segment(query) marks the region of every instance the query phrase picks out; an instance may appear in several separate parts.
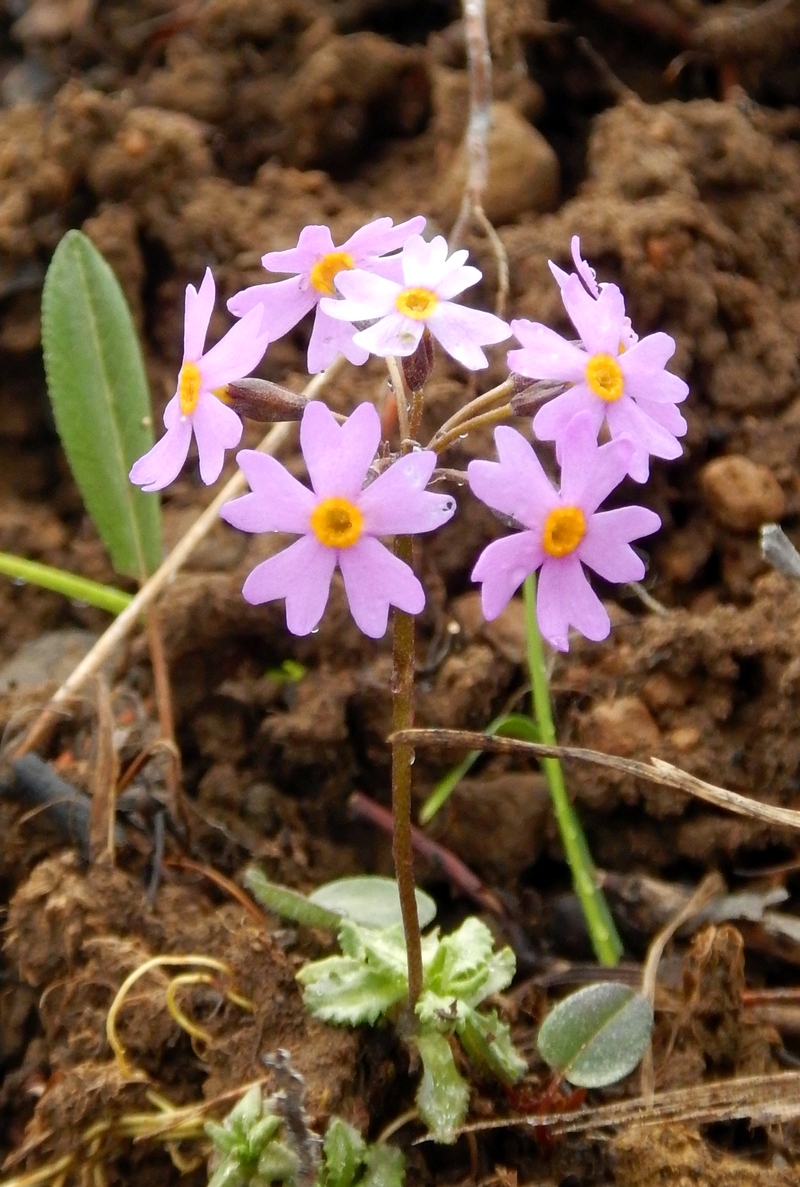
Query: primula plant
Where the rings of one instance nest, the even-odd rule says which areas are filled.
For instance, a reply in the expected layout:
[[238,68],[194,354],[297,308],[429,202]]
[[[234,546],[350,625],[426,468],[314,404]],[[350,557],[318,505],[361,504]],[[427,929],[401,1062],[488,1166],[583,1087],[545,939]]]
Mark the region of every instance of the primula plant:
[[[368,224],[337,246],[327,226],[305,227],[295,247],[263,255],[264,267],[289,278],[248,287],[229,301],[229,310],[240,318],[214,346],[204,348],[216,296],[211,272],[186,291],[183,357],[174,394],[164,413],[165,434],[130,469],[131,481],[153,493],[175,480],[196,440],[201,479],[211,484],[243,434],[242,418],[300,421],[300,447],[307,483],[263,450],[242,449],[236,458],[250,491],[222,505],[221,518],[240,531],[296,536],[255,567],[242,587],[249,603],[284,600],[288,632],[302,637],[318,629],[338,570],[355,624],[368,638],[381,639],[391,622],[393,662],[392,823],[399,922],[379,927],[315,904],[310,914],[324,927],[338,926],[341,954],[307,965],[299,974],[309,1009],[319,1018],[342,1026],[394,1021],[421,1061],[418,1111],[438,1140],[450,1141],[466,1114],[470,1091],[455,1058],[459,1045],[467,1061],[511,1085],[526,1069],[488,998],[508,986],[515,970],[510,949],[494,953],[491,933],[471,918],[450,936],[422,935],[414,880],[411,823],[416,617],[425,607],[425,590],[414,570],[413,537],[446,528],[457,506],[446,484],[468,489],[498,514],[503,528],[473,561],[485,618],[495,619],[522,587],[534,713],[525,728],[546,744],[557,741],[548,692],[545,643],[566,652],[572,629],[599,643],[611,633],[610,617],[592,584],[592,573],[611,583],[641,581],[646,565],[633,546],[659,529],[658,515],[641,505],[628,505],[619,485],[628,477],[644,482],[652,458],[679,457],[686,423],[677,408],[689,389],[665,368],[676,343],[660,331],[638,339],[618,285],[598,282],[573,239],[574,272],[551,267],[579,341],[568,341],[544,325],[521,319],[510,322],[458,299],[482,279],[463,249],[452,252],[443,236],[423,239],[424,218],[397,224],[384,217]],[[347,416],[252,375],[269,345],[313,311],[307,366],[317,373],[341,355],[358,366],[372,354],[385,360],[396,410],[396,439],[372,403],[359,403]],[[623,951],[557,760],[543,760],[561,837],[596,954],[604,964],[614,964]],[[268,1109],[248,1097],[216,1135],[222,1155],[214,1186],[268,1177],[279,1162],[291,1180],[291,1161]],[[508,378],[459,408],[424,445],[420,426],[436,343],[470,372],[488,365],[485,349],[513,335],[520,344],[507,353]],[[498,459],[472,460],[466,474],[439,466],[441,457],[456,440],[487,424],[494,426]],[[585,1075],[575,1052],[584,1040],[567,999],[552,1030],[562,1064]],[[627,1067],[639,1048],[633,1043],[623,1061],[606,1060],[605,1067]],[[607,1033],[614,1035],[617,1001],[610,1000]],[[643,1012],[637,1034],[646,1036],[649,1024]],[[318,398],[325,375],[313,384]]]
[[[282,1101],[278,1098],[265,1096],[259,1085],[252,1085],[222,1122],[206,1122],[205,1130],[213,1145],[208,1187],[266,1187],[273,1182],[295,1187],[303,1177],[300,1158],[293,1148],[289,1128],[285,1125],[282,1113]],[[402,1187],[404,1176],[404,1159],[401,1151],[385,1144],[368,1144],[355,1128],[335,1116],[330,1122],[323,1143],[313,1134],[304,1135],[322,1148],[322,1156],[313,1187]]]
[[[490,996],[508,987],[515,972],[515,957],[509,947],[494,953],[493,938],[486,925],[470,917],[453,933],[441,938],[437,927],[422,939],[423,987],[415,1006],[416,1023],[412,1039],[422,1062],[422,1076],[416,1099],[419,1112],[434,1137],[441,1142],[453,1141],[455,1129],[464,1121],[469,1101],[469,1086],[458,1070],[449,1036],[456,1036],[472,1062],[510,1086],[526,1071],[526,1063],[512,1045],[508,1026],[499,1019],[495,1009],[478,1009]],[[314,1016],[337,1025],[373,1024],[381,1018],[396,1018],[408,1000],[409,990],[405,937],[401,925],[375,929],[344,920],[338,934],[342,954],[307,964],[298,975],[307,1005]]]

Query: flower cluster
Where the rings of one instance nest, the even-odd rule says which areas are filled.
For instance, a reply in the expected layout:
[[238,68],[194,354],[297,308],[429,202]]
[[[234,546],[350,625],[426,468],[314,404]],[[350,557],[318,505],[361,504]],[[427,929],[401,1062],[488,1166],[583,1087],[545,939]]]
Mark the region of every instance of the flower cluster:
[[[529,574],[540,570],[537,611],[541,632],[556,648],[567,649],[570,626],[597,641],[610,633],[609,615],[588,582],[586,568],[613,582],[639,580],[645,567],[630,543],[657,530],[660,521],[654,513],[636,505],[600,512],[599,506],[627,475],[642,483],[649,474],[649,458],[678,458],[686,423],[677,406],[688,394],[687,384],[665,369],[676,344],[665,332],[636,337],[618,285],[599,282],[572,239],[573,273],[550,266],[580,340],[573,343],[542,324],[520,319],[511,322],[454,300],[482,278],[462,249],[451,254],[444,238],[422,239],[423,217],[396,224],[386,217],[372,221],[337,247],[327,226],[306,226],[293,249],[264,254],[263,267],[290,277],[246,288],[228,301],[228,310],[240,319],[216,345],[203,352],[215,296],[213,279],[208,269],[199,290],[187,286],[183,357],[176,393],[164,412],[165,436],[131,469],[131,480],[154,492],[175,479],[196,437],[201,479],[210,484],[220,475],[225,452],[239,444],[243,423],[227,402],[226,388],[253,372],[270,344],[315,311],[308,348],[308,370],[321,371],[340,353],[359,366],[370,356],[407,358],[433,341],[471,371],[489,365],[483,348],[515,335],[521,347],[508,351],[508,368],[524,377],[567,385],[537,410],[531,426],[537,439],[554,443],[562,474],[559,488],[553,485],[528,441],[517,430],[503,426],[495,431],[499,462],[472,461],[467,474],[473,494],[521,529],[487,546],[473,569],[487,619],[496,618]],[[385,633],[390,605],[417,615],[426,601],[419,579],[379,538],[433,531],[453,517],[454,499],[427,491],[438,458],[433,450],[416,450],[372,468],[381,443],[381,422],[373,405],[361,404],[342,424],[324,404],[314,401],[303,412],[299,439],[311,486],[305,486],[274,458],[248,449],[236,457],[252,489],[223,508],[221,517],[242,531],[292,533],[300,538],[254,568],[242,593],[253,604],[285,598],[288,630],[301,636],[315,630],[323,615],[335,569],[340,569],[350,609],[359,628],[374,639]]]

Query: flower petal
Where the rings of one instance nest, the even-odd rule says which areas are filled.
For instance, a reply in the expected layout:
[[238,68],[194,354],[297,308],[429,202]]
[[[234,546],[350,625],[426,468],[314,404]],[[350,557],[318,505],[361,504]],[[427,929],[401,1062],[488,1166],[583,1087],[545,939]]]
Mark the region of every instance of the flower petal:
[[391,218],[386,217],[378,218],[360,228],[341,246],[340,250],[350,252],[359,264],[365,259],[401,249],[412,234],[419,234],[425,226],[425,216],[415,216],[394,226]]
[[317,302],[320,295],[299,277],[292,277],[282,281],[251,286],[239,292],[227,302],[227,309],[236,316],[240,318],[259,306],[262,311],[262,322],[259,331],[266,334],[269,342],[276,341],[288,333]]
[[307,362],[309,373],[315,374],[325,369],[340,353],[352,363],[361,366],[369,357],[369,353],[354,343],[353,339],[356,332],[351,323],[334,319],[325,312],[320,304],[317,308],[308,348]]
[[685,434],[688,427],[687,422],[679,410],[677,405],[673,403],[658,403],[639,398],[636,402],[641,411],[677,437]]
[[433,451],[420,451],[401,457],[381,473],[379,477],[362,491],[358,505],[364,517],[364,531],[374,536],[409,535],[435,530],[450,519],[455,511],[455,500],[449,495],[425,490],[438,458]]
[[606,416],[612,438],[622,434],[630,435],[638,449],[645,449],[650,455],[669,460],[682,456],[682,446],[675,436],[654,419],[648,415],[646,411],[632,399],[624,395],[619,400],[607,406]]
[[374,537],[364,535],[355,546],[339,551],[338,558],[352,615],[359,629],[370,638],[382,638],[387,628],[389,606],[395,606],[411,614],[418,614],[424,609],[425,597],[423,587],[409,566],[395,556]]
[[567,341],[548,327],[525,319],[516,319],[509,324],[512,332],[522,344],[522,350],[509,350],[507,360],[509,369],[532,379],[549,379],[576,383],[584,378],[588,359],[586,353]]
[[596,301],[587,295],[577,276],[574,282],[568,281],[562,290],[562,297],[566,309],[588,354],[607,353],[615,359],[618,355],[624,327],[625,313],[624,297],[619,287],[613,284],[604,284]]
[[586,517],[591,516],[612,490],[620,484],[627,474],[634,449],[633,442],[623,436],[599,447],[597,441],[597,427],[591,413],[582,412],[571,421],[559,439],[559,454],[562,459],[561,498],[566,505],[579,506]]
[[654,512],[641,506],[629,506],[594,514],[588,522],[586,533],[577,550],[578,558],[606,580],[615,582],[640,581],[645,574],[644,562],[630,546],[630,542],[653,533],[661,526],[660,517]]
[[212,390],[249,374],[260,362],[267,348],[269,340],[268,336],[259,332],[262,321],[261,310],[253,309],[232,326],[227,332],[199,361],[203,389]]
[[577,414],[586,413],[591,416],[596,437],[606,415],[606,403],[592,393],[586,384],[580,383],[544,403],[533,418],[533,432],[542,441],[558,441]]
[[301,447],[314,491],[319,499],[338,496],[358,503],[366,473],[376,454],[381,438],[380,418],[374,406],[368,403],[358,405],[341,427],[326,405],[319,401],[311,401],[304,410],[300,430]]
[[219,516],[234,527],[247,532],[262,533],[271,531],[304,534],[309,531],[310,518],[317,501],[312,491],[301,483],[275,458],[255,450],[241,450],[236,459],[251,487],[251,492],[224,504]]
[[182,417],[168,429],[164,436],[144,455],[135,462],[130,471],[129,476],[131,482],[142,487],[146,491],[158,491],[172,483],[182,468],[187,458],[192,436],[192,427],[190,419]]
[[[656,354],[656,350],[642,354],[640,348],[650,343],[652,339],[663,338],[674,345],[673,340],[667,334],[654,334],[638,342],[622,355],[618,360],[623,373],[625,384],[625,390],[633,399],[646,399],[654,402],[678,404],[688,396],[689,388],[683,379],[663,369],[663,365],[651,365],[647,357],[649,353]],[[663,350],[657,354],[664,354]]]
[[481,271],[473,266],[459,266],[448,273],[440,279],[436,287],[436,293],[443,300],[450,300],[478,282],[482,277]]
[[533,532],[521,532],[494,541],[482,552],[471,574],[471,580],[482,583],[481,594],[482,611],[487,621],[491,621],[499,615],[528,575],[541,565],[544,554],[538,535]]
[[397,283],[362,269],[340,271],[333,280],[345,299],[323,298],[321,306],[328,315],[340,320],[355,321],[367,321],[383,316],[395,308],[396,298],[402,287]]
[[265,269],[278,273],[308,273],[320,256],[336,251],[329,227],[322,225],[309,225],[301,230],[296,248],[266,253],[260,261]]
[[487,366],[489,362],[480,346],[499,342],[510,336],[510,327],[498,317],[491,313],[444,301],[439,303],[427,321],[429,330],[447,352],[464,366],[474,370]]
[[244,426],[238,415],[210,392],[202,392],[192,417],[192,425],[197,443],[201,479],[207,485],[214,483],[221,473],[226,449],[234,448],[240,441]]
[[206,268],[199,292],[192,284],[187,285],[185,296],[184,341],[183,361],[196,361],[201,357],[209,324],[213,311],[215,300],[215,283],[210,268]]
[[537,619],[542,636],[560,651],[568,651],[568,629],[571,624],[588,639],[599,641],[606,638],[610,632],[610,621],[606,610],[592,588],[583,570],[577,552],[560,558],[546,557],[539,578],[537,596]]
[[357,333],[354,337],[354,342],[359,346],[380,357],[395,356],[405,356],[413,354],[419,344],[425,326],[423,321],[416,321],[398,312],[387,315],[373,325]]
[[[435,290],[441,278],[448,269],[448,245],[443,236],[435,236],[430,242],[426,242],[419,234],[409,236],[403,247],[402,260],[404,283],[406,287],[422,287]],[[462,264],[467,256],[467,252],[453,254],[460,257],[456,266]]]
[[321,545],[313,535],[307,535],[292,543],[289,547],[256,566],[246,579],[242,592],[245,599],[253,605],[285,597],[287,627],[291,633],[301,636],[309,634],[318,625],[327,603],[337,556],[336,550]]
[[499,459],[498,463],[481,460],[470,461],[468,468],[468,479],[470,487],[476,497],[498,512],[513,517],[517,522],[534,531],[540,531],[545,517],[558,503],[558,497],[532,447],[518,431],[508,426],[499,426],[494,433]]

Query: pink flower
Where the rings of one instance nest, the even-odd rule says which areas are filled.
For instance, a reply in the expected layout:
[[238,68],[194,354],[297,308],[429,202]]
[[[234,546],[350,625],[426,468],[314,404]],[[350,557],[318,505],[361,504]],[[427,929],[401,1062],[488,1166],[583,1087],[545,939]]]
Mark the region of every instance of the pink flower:
[[588,412],[597,435],[605,421],[612,439],[624,433],[634,442],[629,473],[639,483],[648,479],[650,455],[666,459],[678,458],[683,451],[677,437],[685,433],[687,426],[676,405],[686,398],[689,388],[683,380],[664,369],[675,348],[674,339],[662,332],[654,333],[626,348],[624,299],[617,285],[604,285],[596,298],[590,296],[575,273],[562,283],[563,302],[580,336],[583,348],[572,344],[544,325],[522,319],[510,324],[523,349],[508,352],[509,369],[533,379],[565,381],[573,386],[544,405],[532,420],[535,434],[542,440],[555,441],[559,460],[562,456],[562,439],[572,419],[580,412]]
[[482,278],[479,269],[464,264],[468,254],[466,250],[455,251],[448,259],[448,245],[440,235],[427,244],[418,234],[407,239],[401,254],[402,282],[358,271],[338,273],[335,283],[345,299],[339,303],[325,298],[321,304],[322,310],[332,318],[356,322],[377,320],[375,324],[355,334],[353,341],[359,347],[381,357],[410,355],[414,353],[426,327],[451,356],[472,370],[489,365],[480,346],[500,342],[511,334],[508,325],[493,314],[458,305],[450,300]]
[[306,635],[318,625],[327,603],[331,580],[337,564],[341,570],[350,609],[359,628],[368,636],[379,639],[386,631],[390,604],[416,615],[425,605],[424,589],[410,568],[383,545],[377,537],[433,531],[452,517],[456,504],[450,496],[424,491],[437,461],[434,451],[414,452],[398,459],[365,487],[364,482],[381,440],[380,420],[375,407],[367,403],[360,404],[341,427],[324,403],[313,401],[306,406],[300,428],[301,447],[311,482],[311,491],[292,476],[278,461],[257,451],[245,450],[236,455],[253,491],[225,505],[220,515],[235,527],[252,532],[282,532],[298,534],[301,538],[254,568],[244,583],[243,595],[252,605],[285,597],[288,630],[297,635]]
[[215,299],[215,285],[211,271],[207,268],[199,292],[191,284],[187,286],[185,297],[184,351],[176,393],[166,406],[163,419],[167,432],[149,451],[134,463],[129,476],[131,481],[149,491],[159,491],[174,481],[186,460],[193,433],[196,438],[201,479],[207,485],[216,481],[222,469],[225,451],[239,444],[243,428],[241,420],[215,393],[228,384],[249,374],[262,358],[268,343],[267,337],[257,334],[261,316],[255,311],[232,327],[214,347],[202,353]]
[[321,225],[307,226],[301,231],[296,248],[264,254],[261,263],[269,271],[295,274],[286,280],[252,286],[235,295],[228,303],[228,310],[239,317],[258,306],[263,308],[262,328],[271,343],[287,333],[313,308],[317,308],[308,349],[307,363],[310,373],[322,372],[340,352],[353,364],[362,365],[369,356],[367,351],[353,344],[354,327],[332,318],[319,307],[322,297],[335,297],[334,279],[342,272],[358,268],[384,276],[399,276],[399,256],[379,258],[402,247],[409,235],[425,226],[425,217],[417,216],[395,226],[389,217],[380,218],[362,227],[339,247],[335,247],[329,228]]
[[[577,273],[568,274],[549,260],[549,267],[561,290],[563,296],[566,284],[568,293],[574,294],[573,299],[577,300],[581,289],[596,301],[602,290],[607,287],[606,283],[598,284],[595,271],[580,255],[580,238],[575,234],[571,240],[571,253]],[[621,340],[627,349],[638,341],[638,335],[634,332],[629,317],[625,316]]]
[[621,437],[598,447],[593,419],[585,412],[572,419],[563,436],[561,490],[556,492],[529,443],[514,428],[500,427],[494,431],[500,462],[472,461],[468,469],[469,484],[474,494],[495,510],[518,521],[526,530],[490,543],[476,562],[471,579],[482,583],[481,596],[483,612],[488,621],[497,617],[529,574],[540,568],[537,597],[537,619],[542,636],[558,649],[568,651],[568,632],[570,625],[595,642],[606,638],[611,628],[608,614],[589,584],[583,566],[588,566],[604,579],[616,582],[636,581],[644,577],[645,565],[629,545],[631,541],[655,532],[661,524],[657,514],[637,505],[598,513],[597,508],[627,473],[633,447],[629,438]]

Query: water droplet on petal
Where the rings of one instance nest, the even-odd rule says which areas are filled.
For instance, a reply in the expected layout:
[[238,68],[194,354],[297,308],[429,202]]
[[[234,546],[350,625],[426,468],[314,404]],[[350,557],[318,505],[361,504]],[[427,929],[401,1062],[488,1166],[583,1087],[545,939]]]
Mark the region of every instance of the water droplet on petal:
[[313,627],[310,633],[313,635],[315,635],[319,633],[319,626]]

